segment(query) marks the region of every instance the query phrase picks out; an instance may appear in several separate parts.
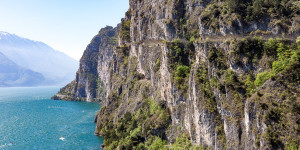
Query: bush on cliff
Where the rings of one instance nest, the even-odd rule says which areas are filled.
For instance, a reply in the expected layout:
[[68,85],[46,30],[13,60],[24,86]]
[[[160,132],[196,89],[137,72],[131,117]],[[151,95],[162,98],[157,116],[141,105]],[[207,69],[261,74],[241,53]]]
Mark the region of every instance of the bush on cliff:
[[[104,144],[106,149],[120,149],[124,148],[129,149],[164,149],[166,144],[165,135],[164,131],[168,128],[170,120],[170,116],[168,108],[165,107],[165,105],[156,103],[155,101],[150,99],[145,99],[141,107],[139,108],[135,114],[128,112],[122,118],[118,119],[117,124],[113,125],[112,130],[105,130],[104,129],[108,127],[102,127],[104,132],[105,138]],[[111,126],[111,124],[108,124],[104,126]]]

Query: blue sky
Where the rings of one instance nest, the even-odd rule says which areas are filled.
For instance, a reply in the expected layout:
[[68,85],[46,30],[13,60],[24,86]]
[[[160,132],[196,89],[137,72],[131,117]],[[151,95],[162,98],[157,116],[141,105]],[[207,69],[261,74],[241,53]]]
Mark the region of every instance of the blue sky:
[[99,30],[107,25],[116,26],[124,16],[129,7],[128,0],[0,0],[0,31],[4,31],[37,41],[41,41],[49,45],[55,49],[63,52],[78,60],[79,60],[84,50],[89,43],[93,36],[97,34]]

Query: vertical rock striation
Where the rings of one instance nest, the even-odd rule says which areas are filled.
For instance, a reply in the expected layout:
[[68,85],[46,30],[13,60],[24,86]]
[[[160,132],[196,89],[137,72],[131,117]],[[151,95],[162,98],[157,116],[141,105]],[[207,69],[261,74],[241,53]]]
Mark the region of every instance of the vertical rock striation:
[[[96,116],[97,127],[95,133],[105,137],[107,149],[121,148],[140,148],[152,145],[146,142],[156,137],[178,146],[179,138],[184,138],[188,141],[203,148],[220,149],[279,149],[296,148],[299,143],[299,116],[299,45],[296,41],[296,37],[300,35],[299,24],[299,11],[295,9],[284,22],[276,23],[283,16],[262,15],[249,21],[244,14],[231,10],[230,1],[192,0],[130,0],[130,8],[121,23],[117,28],[107,27],[102,29],[87,48],[80,62],[80,67],[74,81],[62,89],[54,98],[71,100],[102,101],[102,107]],[[139,116],[148,110],[149,103],[149,114],[143,117]],[[290,1],[291,5],[300,5],[295,1]],[[248,5],[253,5],[254,10],[255,2],[251,1]],[[278,36],[276,40],[270,38]],[[131,121],[137,125],[131,125]]]

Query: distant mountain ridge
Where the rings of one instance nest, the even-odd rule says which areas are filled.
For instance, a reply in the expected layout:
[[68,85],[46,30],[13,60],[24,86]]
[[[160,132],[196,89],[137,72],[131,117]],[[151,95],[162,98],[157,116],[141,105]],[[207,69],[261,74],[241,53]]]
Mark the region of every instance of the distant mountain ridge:
[[41,73],[35,72],[29,69],[24,68],[18,65],[9,59],[4,55],[0,52],[0,87],[15,86],[31,86],[42,85],[45,80],[44,76]]
[[45,77],[44,82],[41,82],[42,85],[62,85],[72,81],[77,70],[78,66],[78,61],[61,52],[55,50],[43,42],[35,41],[17,36],[17,35],[4,32],[0,31],[0,52],[4,55],[10,60],[20,67],[29,69],[35,72],[41,73]]

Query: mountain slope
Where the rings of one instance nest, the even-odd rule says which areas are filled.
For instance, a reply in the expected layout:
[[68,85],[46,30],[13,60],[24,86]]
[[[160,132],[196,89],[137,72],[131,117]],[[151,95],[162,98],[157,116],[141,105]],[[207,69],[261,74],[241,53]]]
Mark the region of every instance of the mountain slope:
[[59,84],[62,85],[67,83],[73,80],[75,74],[78,67],[78,62],[65,54],[57,51],[53,49],[44,43],[22,38],[16,35],[4,32],[0,32],[0,52],[1,52],[17,64],[25,68],[31,69],[31,70],[42,73],[46,79],[48,85],[55,85]]
[[[101,110],[97,113],[95,119],[97,126],[95,133],[105,138],[104,145],[106,149],[278,149],[298,149],[300,144],[300,111],[300,90],[299,64],[300,54],[300,26],[300,3],[296,0],[285,1],[281,0],[272,1],[250,0],[244,1],[232,0],[130,0],[130,8],[125,17],[117,28],[103,28],[99,33],[91,42],[81,60],[81,66],[74,81],[62,89],[54,98],[59,99],[93,101],[102,100]],[[110,42],[118,36],[118,44]],[[111,32],[116,34],[106,34]]]
[[0,87],[13,86],[32,86],[43,85],[45,81],[45,79],[43,75],[39,73],[33,71],[29,69],[25,69],[25,68],[19,66],[15,63],[9,59],[0,52]]

